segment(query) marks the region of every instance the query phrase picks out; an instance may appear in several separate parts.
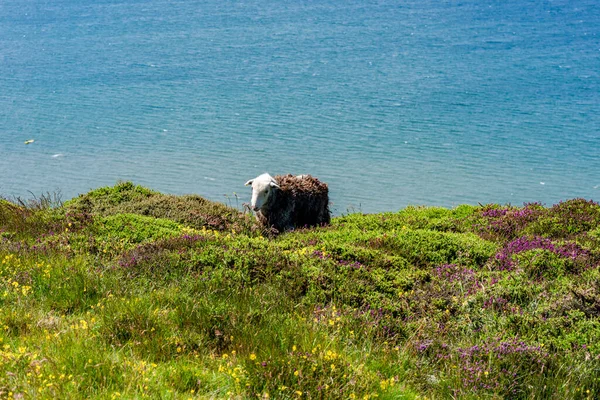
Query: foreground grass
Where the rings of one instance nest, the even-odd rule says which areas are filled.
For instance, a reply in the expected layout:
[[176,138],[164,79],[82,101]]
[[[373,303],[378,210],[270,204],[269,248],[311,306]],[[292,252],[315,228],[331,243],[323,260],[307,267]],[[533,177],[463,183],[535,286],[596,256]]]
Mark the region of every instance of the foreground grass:
[[484,398],[596,398],[600,392],[600,205],[577,198],[548,208],[536,204],[514,207],[493,205],[452,209],[410,207],[396,213],[365,215],[355,214],[333,219],[331,227],[293,232],[266,239],[249,216],[196,196],[169,196],[127,183],[90,192],[59,207],[0,202],[0,398],[212,398],[351,399]]

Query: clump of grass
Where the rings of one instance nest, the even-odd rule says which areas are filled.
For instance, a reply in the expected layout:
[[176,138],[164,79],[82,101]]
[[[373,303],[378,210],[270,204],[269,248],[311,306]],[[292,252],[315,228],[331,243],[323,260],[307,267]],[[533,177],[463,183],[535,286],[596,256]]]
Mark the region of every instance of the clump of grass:
[[19,198],[14,202],[0,198],[0,235],[7,239],[13,238],[24,239],[34,237],[54,229],[60,229],[62,222],[60,215],[57,209],[61,204],[60,197],[57,193],[53,195],[49,193],[26,201]]

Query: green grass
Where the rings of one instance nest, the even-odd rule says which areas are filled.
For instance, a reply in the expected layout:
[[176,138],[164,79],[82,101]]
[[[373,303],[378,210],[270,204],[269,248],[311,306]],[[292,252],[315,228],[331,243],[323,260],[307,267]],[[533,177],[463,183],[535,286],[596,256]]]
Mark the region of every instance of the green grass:
[[577,198],[548,208],[534,203],[520,207],[493,205],[454,208],[410,207],[394,213],[334,217],[330,227],[292,231],[275,237],[264,237],[252,217],[233,208],[195,196],[168,196],[125,182],[112,187],[100,188],[60,205],[44,199],[18,204],[0,200],[0,398],[34,398],[113,399],[122,398],[209,399],[232,398],[325,399],[518,398],[579,399],[596,398],[600,392],[600,206]]

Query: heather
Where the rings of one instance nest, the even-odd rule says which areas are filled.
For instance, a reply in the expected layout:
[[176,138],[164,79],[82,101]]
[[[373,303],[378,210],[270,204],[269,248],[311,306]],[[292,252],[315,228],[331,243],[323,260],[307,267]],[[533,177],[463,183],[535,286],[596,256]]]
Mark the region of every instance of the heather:
[[208,201],[199,196],[169,196],[127,182],[93,191],[63,203],[48,195],[29,201],[0,201],[0,397],[5,398],[87,398],[244,399],[248,398],[309,399],[525,398],[574,399],[596,398],[600,390],[600,205],[577,198],[547,207],[541,204],[460,206],[456,208],[409,207],[394,213],[344,215],[332,219],[331,226],[297,230],[276,236],[262,231],[242,208]]

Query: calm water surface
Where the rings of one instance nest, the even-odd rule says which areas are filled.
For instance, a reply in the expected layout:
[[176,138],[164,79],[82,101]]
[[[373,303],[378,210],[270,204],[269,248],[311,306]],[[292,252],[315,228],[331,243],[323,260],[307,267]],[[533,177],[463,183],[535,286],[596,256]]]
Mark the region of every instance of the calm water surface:
[[335,213],[393,211],[410,204],[453,206],[464,203],[543,201],[548,205],[570,197],[600,198],[600,3],[596,0],[534,1],[515,0],[401,1],[161,0],[4,0],[0,1],[0,194],[10,197],[60,190],[65,198],[125,179],[169,193],[195,193],[226,203],[236,192],[242,202],[250,198],[243,182],[261,173],[311,173],[329,183]]

